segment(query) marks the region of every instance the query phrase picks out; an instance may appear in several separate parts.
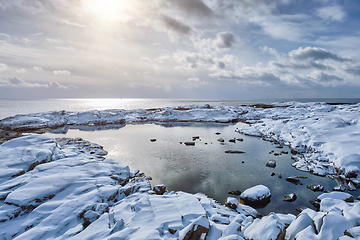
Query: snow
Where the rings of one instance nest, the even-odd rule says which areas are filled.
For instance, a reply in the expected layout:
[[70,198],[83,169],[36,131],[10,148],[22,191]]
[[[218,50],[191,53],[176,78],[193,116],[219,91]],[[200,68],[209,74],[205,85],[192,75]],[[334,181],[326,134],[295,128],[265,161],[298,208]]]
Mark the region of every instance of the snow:
[[[358,122],[360,114],[360,104],[346,105],[330,105],[318,102],[308,103],[289,102],[269,104],[274,108],[260,108],[248,106],[212,106],[208,105],[198,106],[169,107],[154,109],[142,109],[132,110],[114,109],[97,111],[97,110],[81,112],[58,111],[19,115],[0,120],[0,130],[27,131],[49,128],[59,131],[65,132],[70,128],[84,128],[88,129],[109,128],[119,128],[126,124],[152,122],[219,122],[224,123],[241,122],[248,123],[248,126],[237,130],[238,132],[259,137],[269,141],[275,141],[289,146],[299,154],[294,165],[298,169],[311,172],[320,176],[335,174],[335,170],[343,174],[352,173],[356,174],[352,181],[360,181],[360,126]],[[20,169],[13,169],[15,174]],[[12,174],[9,170],[8,174]]]
[[[297,216],[273,213],[263,217],[252,207],[242,204],[235,198],[228,198],[226,205],[222,205],[202,194],[192,194],[181,192],[165,192],[161,195],[157,195],[152,191],[149,178],[117,160],[105,158],[106,151],[99,145],[80,139],[56,139],[43,135],[34,134],[10,140],[0,145],[0,239],[186,239],[190,236],[211,239],[276,239],[284,234],[286,239],[350,239],[349,234],[358,238],[360,223],[360,202],[350,198],[347,193],[337,192],[319,194],[318,200],[320,205],[319,213],[306,208]],[[92,128],[112,126],[120,127],[124,124],[148,122],[182,122],[186,121],[203,122],[233,122],[240,121],[248,123],[248,127],[236,131],[261,137],[265,140],[274,141],[282,145],[289,145],[296,154],[294,166],[318,175],[339,174],[350,186],[360,181],[360,127],[358,123],[360,104],[331,106],[324,103],[301,103],[292,102],[284,104],[275,104],[273,108],[264,109],[246,106],[230,107],[192,106],[146,110],[113,110],[78,112],[69,112],[65,111],[20,115],[0,120],[0,130],[30,131],[48,128],[66,131],[70,128]],[[272,195],[266,186],[256,186],[243,192],[242,197],[249,197],[253,199],[263,199]]]
[[240,196],[240,198],[245,200],[246,201],[261,201],[270,197],[271,197],[271,193],[268,187],[267,187],[263,185],[258,185],[251,188],[245,190]]

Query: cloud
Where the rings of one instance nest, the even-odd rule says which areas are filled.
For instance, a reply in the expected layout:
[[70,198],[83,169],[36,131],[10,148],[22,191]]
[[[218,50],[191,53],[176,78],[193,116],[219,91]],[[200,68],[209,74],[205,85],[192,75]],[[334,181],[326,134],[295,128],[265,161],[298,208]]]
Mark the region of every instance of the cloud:
[[42,71],[43,70],[42,67],[34,66],[33,69],[37,71]]
[[47,88],[56,89],[68,89],[72,88],[73,89],[77,89],[77,86],[73,85],[62,85],[57,82],[53,81],[52,81],[48,84],[44,84],[27,82],[19,78],[15,77],[10,77],[6,80],[4,80],[0,79],[0,87],[20,88],[40,88],[49,89]]
[[74,27],[84,28],[87,26],[85,25],[73,22],[68,21],[68,20],[63,19],[59,21],[61,22],[61,23],[66,25]]
[[317,10],[317,15],[321,18],[325,20],[338,21],[343,21],[346,17],[346,13],[341,6],[337,5],[333,5],[335,6],[328,6],[321,8]]
[[59,39],[57,39],[47,38],[46,41],[53,43],[59,44],[63,43],[63,41]]
[[191,78],[190,78],[186,81],[193,82],[199,82],[199,78],[193,77]]
[[233,44],[237,42],[236,39],[235,35],[229,32],[222,32],[217,34],[217,38],[214,41],[215,46],[219,48],[230,48],[234,45]]
[[56,70],[52,72],[56,75],[69,75],[72,73],[70,71],[66,70]]
[[209,17],[214,15],[213,11],[201,0],[168,0],[168,3],[172,4],[173,6],[177,7],[188,15],[195,16],[200,18],[205,17]]
[[300,60],[304,60],[311,59],[316,61],[317,60],[327,60],[327,59],[336,61],[340,62],[351,61],[350,59],[346,58],[339,57],[339,56],[335,54],[325,50],[325,49],[313,47],[307,47],[304,49],[300,47],[300,48],[289,53],[289,57]]
[[0,72],[3,71],[9,70],[9,68],[6,64],[0,63]]
[[191,31],[191,27],[188,26],[173,18],[163,15],[162,18],[163,21],[168,28],[182,34],[189,34]]

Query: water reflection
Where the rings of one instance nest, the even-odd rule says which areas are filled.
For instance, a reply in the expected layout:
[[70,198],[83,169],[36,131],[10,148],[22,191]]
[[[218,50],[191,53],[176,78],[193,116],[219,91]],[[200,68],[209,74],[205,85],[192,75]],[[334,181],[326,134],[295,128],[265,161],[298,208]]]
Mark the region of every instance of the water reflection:
[[[168,190],[183,191],[194,193],[201,192],[223,203],[229,195],[229,191],[238,190],[243,191],[258,184],[262,184],[268,187],[272,193],[271,202],[258,212],[265,214],[271,211],[297,214],[296,207],[301,206],[313,208],[308,201],[316,199],[319,194],[306,188],[306,184],[322,184],[326,190],[331,190],[333,186],[337,185],[336,181],[298,171],[291,166],[291,154],[282,154],[276,157],[274,153],[291,152],[288,148],[279,149],[273,144],[254,137],[245,136],[235,132],[235,128],[240,127],[242,123],[232,125],[226,124],[184,123],[172,123],[158,124],[125,125],[118,129],[108,129],[100,131],[83,131],[70,129],[64,134],[53,134],[54,137],[79,137],[102,145],[109,153],[107,157],[117,159],[129,165],[131,169],[139,169],[147,175],[153,178],[152,185],[165,184]],[[304,185],[295,185],[288,182],[284,179],[293,175],[306,176],[308,179],[301,179]],[[293,202],[283,202],[284,196],[293,192],[297,194],[297,200]],[[195,146],[186,146],[180,142],[192,141],[194,136],[200,136],[200,139],[195,140]],[[275,168],[269,168],[264,165],[271,159],[275,159],[277,164]],[[241,154],[226,154],[225,150],[239,150],[247,153]],[[244,138],[243,142],[237,141],[233,143],[227,140],[235,138]],[[221,136],[226,141],[222,144],[216,140]],[[149,139],[158,139],[153,143]],[[215,135],[218,131],[222,135]],[[282,178],[277,177],[282,173]],[[272,171],[275,175],[271,176]]]

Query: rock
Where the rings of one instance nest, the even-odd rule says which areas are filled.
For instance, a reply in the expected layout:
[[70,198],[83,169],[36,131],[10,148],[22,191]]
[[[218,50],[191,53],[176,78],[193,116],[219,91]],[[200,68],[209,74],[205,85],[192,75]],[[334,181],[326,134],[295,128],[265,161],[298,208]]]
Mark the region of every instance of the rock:
[[282,149],[284,147],[281,145],[275,147],[278,148]]
[[360,195],[355,198],[358,200],[360,200]]
[[236,140],[241,142],[244,141],[242,138],[237,138]]
[[195,142],[185,142],[183,143],[187,146],[195,146]]
[[225,206],[226,206],[232,209],[236,209],[239,203],[238,199],[237,199],[233,197],[228,197],[226,201],[225,202]]
[[292,202],[296,200],[297,198],[296,194],[294,193],[293,193],[283,196],[286,198],[284,199],[283,200],[283,201]]
[[201,139],[200,138],[200,136],[196,136],[192,137],[193,141]]
[[348,190],[351,191],[356,191],[356,188],[352,182],[349,182],[347,186]]
[[345,230],[344,234],[353,238],[360,239],[360,226],[355,226],[357,227],[350,228],[346,230]]
[[286,230],[286,232],[285,239],[294,240],[295,236],[300,232],[307,228],[307,227],[312,226],[312,218],[304,211],[299,214],[294,221],[290,224]]
[[268,153],[270,154],[274,153],[274,150],[272,150]]
[[89,225],[93,222],[98,219],[100,215],[97,213],[91,210],[90,210],[86,212],[82,217],[84,221],[84,225],[85,227]]
[[242,199],[246,205],[247,204],[251,206],[260,204],[258,205],[266,204],[270,201],[271,193],[269,189],[266,186],[262,185],[258,185],[251,188],[247,189],[240,195],[240,199]]
[[166,186],[163,184],[159,184],[161,185],[157,185],[153,187],[153,191],[158,195],[162,195],[164,194],[166,190]]
[[324,186],[320,185],[309,185],[311,184],[307,185],[307,189],[308,188],[313,191],[315,192],[318,191],[324,191]]
[[281,151],[281,154],[288,154],[288,151]]
[[208,220],[205,216],[200,216],[193,222],[184,228],[179,232],[179,240],[195,240],[200,239],[203,234],[207,234],[209,232],[210,228],[210,224]]
[[218,138],[220,139],[218,139],[216,140],[222,143],[226,141],[222,138]]
[[235,195],[237,196],[241,194],[241,191],[240,190],[237,190],[233,191],[229,191],[228,194]]
[[351,194],[343,192],[332,192],[328,193],[324,193],[318,196],[317,199],[319,201],[321,201],[326,198],[329,198],[342,200],[346,202],[350,202],[350,203],[354,202],[354,198]]
[[245,152],[237,150],[226,150],[225,153],[236,154],[240,154],[245,153]]
[[275,176],[275,173],[273,172],[272,171],[270,175],[272,176]]
[[281,154],[277,153],[274,153],[274,156],[279,156]]
[[334,187],[333,186],[333,191],[338,191],[342,192],[346,191],[346,187],[343,185],[338,185]]
[[219,132],[214,133],[217,135],[218,135],[222,134]]
[[310,203],[318,210],[320,207],[320,203],[317,201],[309,200]]
[[156,139],[150,139],[151,142],[156,142],[158,140]]
[[287,181],[293,183],[297,185],[300,184],[298,185],[302,185],[301,181],[300,181],[298,176],[289,176],[291,177],[287,177],[286,180]]
[[301,213],[303,211],[308,208],[304,206],[299,206],[295,208],[297,209],[296,210]]
[[235,137],[234,139],[229,139],[229,142],[235,143],[236,141]]
[[267,168],[268,167],[276,168],[274,167],[276,167],[276,161],[273,159],[272,159],[270,160],[266,163]]
[[282,174],[280,174],[279,173],[278,178],[282,178]]
[[277,240],[284,239],[286,225],[285,224],[275,213],[270,213],[269,215],[264,217],[260,219],[255,219],[253,223],[247,228],[245,229],[244,234],[245,238],[248,239],[270,239]]
[[244,161],[241,162],[244,163]]
[[229,218],[221,215],[222,214],[215,214],[209,219],[214,222],[216,223],[229,225],[227,224],[231,223],[230,222]]
[[357,173],[355,172],[346,172],[345,174],[345,178],[357,178]]

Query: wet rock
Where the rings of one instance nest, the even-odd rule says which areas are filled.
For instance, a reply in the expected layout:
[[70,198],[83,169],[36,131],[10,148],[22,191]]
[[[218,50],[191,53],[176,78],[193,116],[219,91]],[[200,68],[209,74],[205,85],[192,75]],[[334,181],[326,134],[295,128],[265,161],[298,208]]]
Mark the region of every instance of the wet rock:
[[288,178],[287,176],[286,181],[293,183],[297,185],[300,184],[298,185],[302,185],[302,184],[298,176],[291,176],[289,177]]
[[195,146],[195,142],[185,142],[183,143],[187,146]]
[[309,202],[317,209],[320,209],[320,203],[317,201],[310,200]]
[[300,206],[296,208],[297,211],[301,213],[301,212],[306,209],[308,208],[304,206]]
[[192,137],[192,139],[193,141],[201,139],[200,138],[200,136],[196,136]]
[[235,137],[234,139],[229,139],[229,142],[235,143],[236,141]]
[[244,161],[241,162],[244,163]]
[[280,174],[279,173],[278,178],[282,178],[282,174]]
[[214,133],[217,135],[218,135],[222,134],[219,132]]
[[244,141],[242,138],[237,138],[236,140],[241,142]]
[[225,153],[235,154],[239,154],[246,153],[244,151],[234,150],[226,150]]
[[348,172],[345,174],[345,178],[357,178],[357,173],[353,172]]
[[255,206],[259,205],[263,206],[264,205],[266,206],[270,201],[271,194],[270,189],[263,185],[258,185],[251,188],[247,189],[240,195],[240,199],[243,200],[246,205]]
[[290,193],[292,194],[285,195],[283,201],[292,202],[296,200],[297,198],[296,194],[294,193]]
[[150,139],[151,142],[156,142],[158,140],[156,139]]
[[288,151],[281,151],[281,154],[288,154]]
[[276,146],[276,148],[278,148],[282,149],[283,147],[281,144],[280,146]]
[[360,200],[360,195],[355,198],[358,200]]
[[166,190],[166,186],[163,184],[158,185],[154,186],[153,191],[158,195],[162,195],[164,194]]
[[276,161],[273,159],[272,159],[270,160],[266,163],[267,168],[268,167],[276,168],[274,167],[276,167]]
[[275,176],[275,173],[273,172],[272,171],[270,175],[272,176]]
[[226,141],[222,138],[218,138],[220,139],[218,139],[216,140],[222,143]]
[[270,154],[274,153],[274,150],[272,150],[268,153]]
[[324,186],[320,185],[309,185],[311,184],[307,185],[307,188],[315,192],[318,191],[324,191]]
[[334,187],[333,186],[333,191],[338,191],[342,192],[346,191],[346,187],[343,185],[338,185]]
[[233,191],[229,191],[228,194],[235,195],[237,196],[241,194],[241,191],[239,190],[235,190]]
[[274,153],[274,156],[279,156],[281,154],[277,153]]

